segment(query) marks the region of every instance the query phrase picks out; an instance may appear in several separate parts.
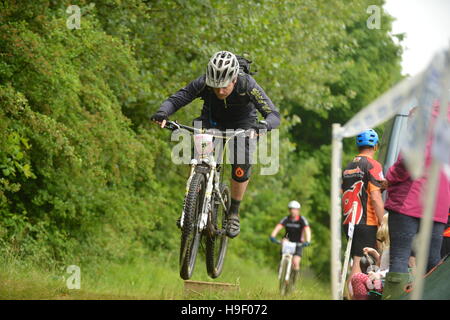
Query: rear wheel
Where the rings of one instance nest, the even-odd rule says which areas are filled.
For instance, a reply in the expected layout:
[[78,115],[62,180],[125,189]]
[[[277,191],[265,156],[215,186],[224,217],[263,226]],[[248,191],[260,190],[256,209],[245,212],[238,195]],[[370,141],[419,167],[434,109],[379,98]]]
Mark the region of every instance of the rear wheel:
[[198,226],[201,216],[201,212],[205,195],[206,181],[205,176],[200,173],[195,173],[191,181],[188,193],[185,198],[184,217],[182,231],[180,253],[180,275],[182,279],[186,280],[192,277],[194,269],[199,246],[201,238],[201,232],[198,231]]
[[227,186],[222,184],[220,188],[221,195],[226,207],[224,208],[218,196],[216,195],[214,200],[212,213],[211,214],[211,219],[208,224],[208,232],[206,242],[206,264],[208,273],[211,278],[215,278],[219,277],[222,271],[228,243],[228,238],[225,233],[225,229],[228,209],[230,204],[230,192]]

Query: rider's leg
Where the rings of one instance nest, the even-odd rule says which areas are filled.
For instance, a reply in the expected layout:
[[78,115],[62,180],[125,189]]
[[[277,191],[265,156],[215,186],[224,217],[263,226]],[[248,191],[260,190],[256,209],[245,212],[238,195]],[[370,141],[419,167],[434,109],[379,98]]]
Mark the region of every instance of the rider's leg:
[[298,270],[296,271],[300,270],[301,256],[295,255],[294,254],[293,261],[293,270]]
[[294,286],[299,277],[300,269],[301,256],[297,255],[295,255],[293,256],[292,265],[292,278]]
[[250,148],[250,144],[247,138],[242,139],[236,138],[231,141],[230,149],[233,150],[232,167],[231,192],[231,203],[228,216],[227,227],[227,235],[231,238],[236,237],[240,232],[239,209],[240,203],[243,198],[248,185],[251,169],[250,159],[251,155]]
[[297,246],[295,253],[293,256],[292,263],[292,271],[293,283],[295,284],[298,279],[300,271],[300,267],[302,254],[303,249],[301,246]]
[[[232,162],[231,187],[231,199],[236,202],[240,202],[243,198],[249,181],[251,170],[251,164],[250,159],[251,155],[250,148],[250,144],[248,139],[239,139],[237,138],[232,141],[230,146],[234,151]],[[239,205],[240,204],[236,203],[236,207],[229,210],[233,213],[238,213]]]
[[229,210],[228,214],[227,229],[227,235],[231,238],[236,237],[240,232],[239,207],[245,193],[249,180],[249,175],[250,165],[240,165],[234,166],[233,164],[233,172],[231,182],[231,201]]
[[230,238],[234,238],[239,234],[240,230],[239,213],[239,209],[241,201],[244,195],[249,181],[248,178],[244,181],[240,182],[232,178],[231,181],[231,199],[230,208],[228,214],[227,234]]
[[239,182],[233,179],[231,179],[231,201],[230,205],[229,214],[239,214],[239,208],[247,187],[249,180],[247,180],[243,182]]
[[246,190],[249,180],[247,180],[243,182],[239,182],[233,179],[231,179],[231,198],[237,201],[241,201],[242,200]]

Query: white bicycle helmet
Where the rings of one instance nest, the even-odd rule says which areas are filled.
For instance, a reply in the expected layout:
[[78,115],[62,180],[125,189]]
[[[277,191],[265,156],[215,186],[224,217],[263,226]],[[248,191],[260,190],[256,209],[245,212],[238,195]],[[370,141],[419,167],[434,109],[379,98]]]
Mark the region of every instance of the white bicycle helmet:
[[206,74],[206,85],[215,88],[222,88],[227,86],[237,77],[239,70],[239,63],[236,57],[233,53],[226,51],[219,51],[213,55],[208,64]]
[[288,208],[291,209],[300,209],[301,207],[300,203],[294,200],[292,201],[290,201],[288,205]]

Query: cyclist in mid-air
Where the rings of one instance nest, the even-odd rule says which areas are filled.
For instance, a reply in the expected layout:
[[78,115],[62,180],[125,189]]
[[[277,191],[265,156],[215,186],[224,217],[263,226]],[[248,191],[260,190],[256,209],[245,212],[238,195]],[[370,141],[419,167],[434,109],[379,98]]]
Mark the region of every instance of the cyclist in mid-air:
[[300,213],[301,206],[300,203],[294,200],[289,202],[288,207],[290,215],[282,219],[276,226],[272,232],[270,238],[273,243],[278,243],[276,236],[284,227],[286,231],[284,238],[292,242],[296,242],[297,243],[302,242],[304,246],[297,246],[296,251],[293,258],[294,282],[298,276],[300,268],[300,264],[302,255],[303,247],[309,246],[311,241],[311,230],[308,222],[306,218],[302,215]]
[[[164,101],[157,112],[151,116],[152,120],[164,127],[168,117],[197,98],[201,98],[204,102],[201,116],[195,120],[201,121],[203,128],[216,128],[220,130],[233,129],[253,129],[257,132],[265,130],[269,131],[279,126],[280,120],[279,112],[265,92],[256,82],[253,77],[240,67],[238,59],[233,53],[226,51],[219,51],[213,55],[207,66],[206,74],[199,77]],[[244,145],[235,143],[232,168],[231,191],[231,201],[226,224],[227,237],[234,238],[240,233],[239,208],[249,181],[251,165],[250,160],[250,144],[247,138]],[[237,154],[245,154],[245,163],[239,163]],[[257,109],[266,120],[257,122]]]

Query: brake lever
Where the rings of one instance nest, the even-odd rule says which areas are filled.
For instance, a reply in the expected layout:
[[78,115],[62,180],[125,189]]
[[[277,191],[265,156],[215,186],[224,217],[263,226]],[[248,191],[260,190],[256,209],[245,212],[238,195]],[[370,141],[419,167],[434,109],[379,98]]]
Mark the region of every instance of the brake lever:
[[166,128],[172,130],[180,129],[181,128],[176,121],[167,121],[164,128]]

